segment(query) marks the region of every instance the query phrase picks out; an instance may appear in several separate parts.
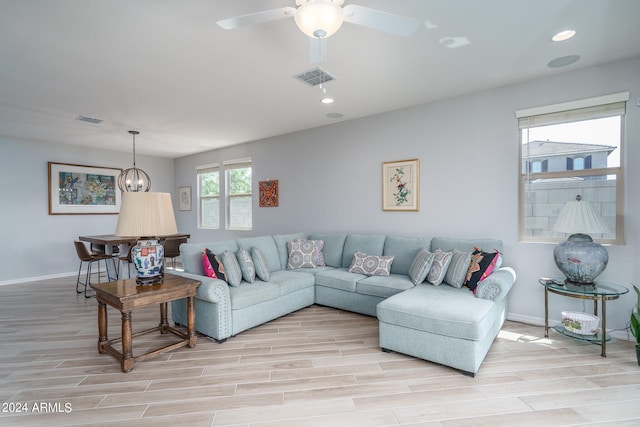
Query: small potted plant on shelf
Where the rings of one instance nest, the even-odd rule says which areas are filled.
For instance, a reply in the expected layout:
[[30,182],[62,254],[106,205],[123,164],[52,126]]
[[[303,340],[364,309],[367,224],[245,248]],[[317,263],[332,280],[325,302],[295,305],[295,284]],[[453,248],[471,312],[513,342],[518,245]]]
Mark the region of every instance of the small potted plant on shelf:
[[632,310],[630,323],[631,333],[635,336],[636,340],[636,353],[638,365],[640,365],[640,307],[640,290],[637,286],[633,285],[633,287],[637,295],[638,299],[636,306]]

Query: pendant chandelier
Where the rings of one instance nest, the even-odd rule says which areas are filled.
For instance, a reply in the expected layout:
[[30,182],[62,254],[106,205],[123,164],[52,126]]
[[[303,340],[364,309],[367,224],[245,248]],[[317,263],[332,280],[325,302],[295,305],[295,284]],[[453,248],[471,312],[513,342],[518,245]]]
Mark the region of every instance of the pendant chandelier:
[[129,133],[133,138],[133,167],[123,170],[118,177],[118,186],[122,192],[149,192],[151,185],[151,181],[149,175],[143,170],[136,167],[135,154],[135,136],[139,134],[139,131],[130,130]]

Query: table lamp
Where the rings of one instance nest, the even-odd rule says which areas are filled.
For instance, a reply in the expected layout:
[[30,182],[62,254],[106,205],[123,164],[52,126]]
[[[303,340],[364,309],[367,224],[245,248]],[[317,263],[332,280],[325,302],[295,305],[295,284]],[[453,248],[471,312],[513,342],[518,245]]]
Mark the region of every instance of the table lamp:
[[559,244],[554,250],[554,257],[556,265],[566,276],[565,283],[577,285],[594,285],[596,277],[606,268],[608,261],[608,254],[606,249],[601,245],[595,242],[587,233],[605,233],[609,230],[601,217],[590,202],[582,201],[582,197],[578,195],[575,201],[568,202],[561,211],[552,229],[554,232],[571,233],[567,240]]
[[137,271],[136,283],[141,284],[153,284],[161,281],[164,274],[164,247],[158,243],[158,236],[177,234],[177,229],[170,193],[142,192],[124,192],[122,195],[121,206],[115,234],[119,236],[137,238],[137,244],[131,248],[131,259]]

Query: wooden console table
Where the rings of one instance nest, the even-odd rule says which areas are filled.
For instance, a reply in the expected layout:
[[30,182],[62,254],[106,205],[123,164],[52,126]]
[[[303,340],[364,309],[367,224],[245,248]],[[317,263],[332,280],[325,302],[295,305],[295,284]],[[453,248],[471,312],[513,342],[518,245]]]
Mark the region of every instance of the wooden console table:
[[[185,346],[192,348],[196,346],[194,297],[201,282],[166,273],[162,282],[151,285],[137,285],[135,279],[120,280],[93,285],[98,303],[98,353],[109,353],[120,362],[122,371],[129,372],[134,368],[135,362],[144,360],[153,356]],[[159,331],[163,334],[171,333],[183,339],[178,342],[137,356],[133,357],[132,338],[155,331]],[[160,304],[160,326],[132,334],[131,314],[133,310],[153,304]],[[187,297],[187,334],[170,327],[167,320],[167,302]],[[107,335],[107,304],[119,310],[122,315],[122,334],[120,338],[110,340]],[[122,352],[118,351],[112,344],[122,342]]]

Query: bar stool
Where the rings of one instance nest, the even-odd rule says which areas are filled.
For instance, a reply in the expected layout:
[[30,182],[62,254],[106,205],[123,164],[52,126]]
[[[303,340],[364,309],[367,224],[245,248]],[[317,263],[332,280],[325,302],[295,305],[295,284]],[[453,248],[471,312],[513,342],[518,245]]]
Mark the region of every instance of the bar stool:
[[166,262],[169,257],[172,261],[172,267],[175,271],[175,258],[180,256],[180,245],[183,243],[187,243],[187,237],[170,237],[165,239],[163,243],[164,248],[165,268],[166,266]]
[[[80,262],[76,286],[76,293],[83,293],[79,288],[80,285],[84,285],[84,295],[86,299],[92,296],[87,294],[87,288],[91,285],[90,281],[91,275],[92,264],[96,262],[98,263],[98,283],[100,283],[100,266],[99,261],[105,261],[105,271],[107,270],[106,261],[113,258],[109,255],[97,253],[91,254],[85,245],[85,244],[79,241],[74,241],[75,248]],[[85,261],[87,264],[87,268],[84,282],[81,282],[80,278],[81,274],[82,266]]]

